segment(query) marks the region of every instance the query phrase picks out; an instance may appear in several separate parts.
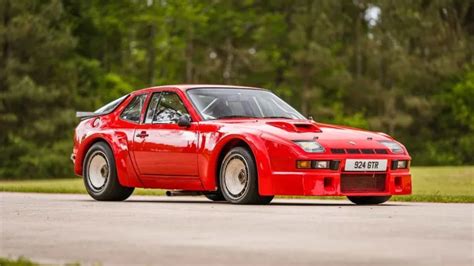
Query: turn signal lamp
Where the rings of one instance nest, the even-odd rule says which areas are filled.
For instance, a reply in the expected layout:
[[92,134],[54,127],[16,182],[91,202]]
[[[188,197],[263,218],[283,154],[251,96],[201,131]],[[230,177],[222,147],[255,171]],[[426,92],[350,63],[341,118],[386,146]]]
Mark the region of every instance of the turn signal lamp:
[[307,160],[300,160],[302,161],[297,161],[297,168],[302,169],[310,169],[311,167],[311,161]]
[[326,169],[337,170],[339,169],[340,161],[338,160],[299,160],[297,161],[296,162],[296,167],[299,169]]

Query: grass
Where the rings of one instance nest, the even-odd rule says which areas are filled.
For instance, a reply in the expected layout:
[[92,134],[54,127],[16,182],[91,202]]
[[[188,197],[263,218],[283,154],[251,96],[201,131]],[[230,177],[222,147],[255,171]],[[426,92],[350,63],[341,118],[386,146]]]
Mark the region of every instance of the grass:
[[[41,265],[41,264],[34,262],[33,262],[28,259],[23,257],[19,257],[18,259],[4,258],[0,257],[0,266],[37,266]],[[63,265],[67,266],[80,266],[80,264],[78,263],[68,263]]]
[[[83,178],[77,177],[73,178],[63,179],[52,179],[36,180],[0,181],[0,191],[7,192],[16,192],[39,193],[48,193],[71,194],[83,194],[87,193],[82,179]],[[134,195],[153,195],[158,196],[165,195],[165,190],[153,189],[146,189],[138,188],[134,191]]]
[[[432,202],[470,203],[474,203],[474,166],[447,166],[445,167],[413,167],[411,171],[413,176],[413,194],[408,196],[395,196],[391,200],[400,201]],[[86,192],[81,178],[71,178],[69,179],[28,180],[22,181],[0,181],[0,191],[17,192],[56,193],[67,193],[74,194]],[[164,190],[144,189],[136,189],[134,195],[164,195]],[[309,198],[328,199],[328,197],[311,197]],[[329,198],[334,199],[335,197]]]
[[2,258],[0,256],[0,265],[3,266],[35,266],[39,265],[39,264],[32,262],[26,258],[20,257],[18,259]]
[[399,201],[415,201],[438,202],[474,203],[474,166],[445,166],[441,167],[413,167],[411,170],[413,181],[413,194],[406,196],[396,196],[392,198],[392,200]]

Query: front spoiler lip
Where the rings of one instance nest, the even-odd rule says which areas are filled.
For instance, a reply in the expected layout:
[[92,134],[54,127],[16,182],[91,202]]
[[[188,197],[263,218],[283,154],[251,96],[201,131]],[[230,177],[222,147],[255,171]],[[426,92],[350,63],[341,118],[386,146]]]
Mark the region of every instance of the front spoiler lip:
[[[412,194],[412,186],[411,175],[408,170],[396,170],[398,171],[376,172],[370,172],[372,173],[362,172],[320,171],[277,172],[272,172],[274,195],[307,196],[377,196],[400,195],[408,195]],[[369,191],[362,189],[359,191],[341,191],[341,174],[353,174],[358,175],[375,174],[373,173],[386,174],[386,185],[384,191]],[[401,178],[401,183],[399,187],[395,182],[395,178]],[[326,186],[325,181],[327,178],[331,179],[331,185]]]

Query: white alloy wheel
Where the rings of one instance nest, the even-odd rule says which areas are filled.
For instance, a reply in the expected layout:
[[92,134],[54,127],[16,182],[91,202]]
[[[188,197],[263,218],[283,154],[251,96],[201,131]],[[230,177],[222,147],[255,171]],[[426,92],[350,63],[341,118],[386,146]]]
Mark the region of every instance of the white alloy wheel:
[[110,168],[107,160],[105,155],[100,151],[96,151],[91,157],[89,164],[88,171],[88,178],[91,185],[95,190],[99,190],[103,188],[107,181],[109,177],[110,173]]
[[225,165],[224,174],[224,184],[226,188],[229,193],[233,198],[237,198],[241,197],[244,193],[248,185],[249,181],[249,174],[247,162],[246,162],[244,157],[239,154],[233,154],[231,157],[227,158]]
[[219,175],[219,191],[227,202],[235,204],[268,204],[273,199],[273,195],[259,195],[258,174],[254,157],[249,149],[245,147],[235,147],[228,151],[221,164]]

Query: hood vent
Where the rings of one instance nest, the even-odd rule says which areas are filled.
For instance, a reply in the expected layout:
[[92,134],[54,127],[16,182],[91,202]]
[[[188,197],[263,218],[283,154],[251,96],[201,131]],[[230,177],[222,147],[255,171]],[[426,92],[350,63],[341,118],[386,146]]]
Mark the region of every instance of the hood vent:
[[320,129],[314,125],[312,124],[294,124],[294,125],[297,129],[299,131],[309,132],[320,131]]
[[268,122],[268,124],[282,129],[287,131],[294,132],[322,132],[319,127],[318,128],[315,124],[307,123],[300,123],[280,122]]

